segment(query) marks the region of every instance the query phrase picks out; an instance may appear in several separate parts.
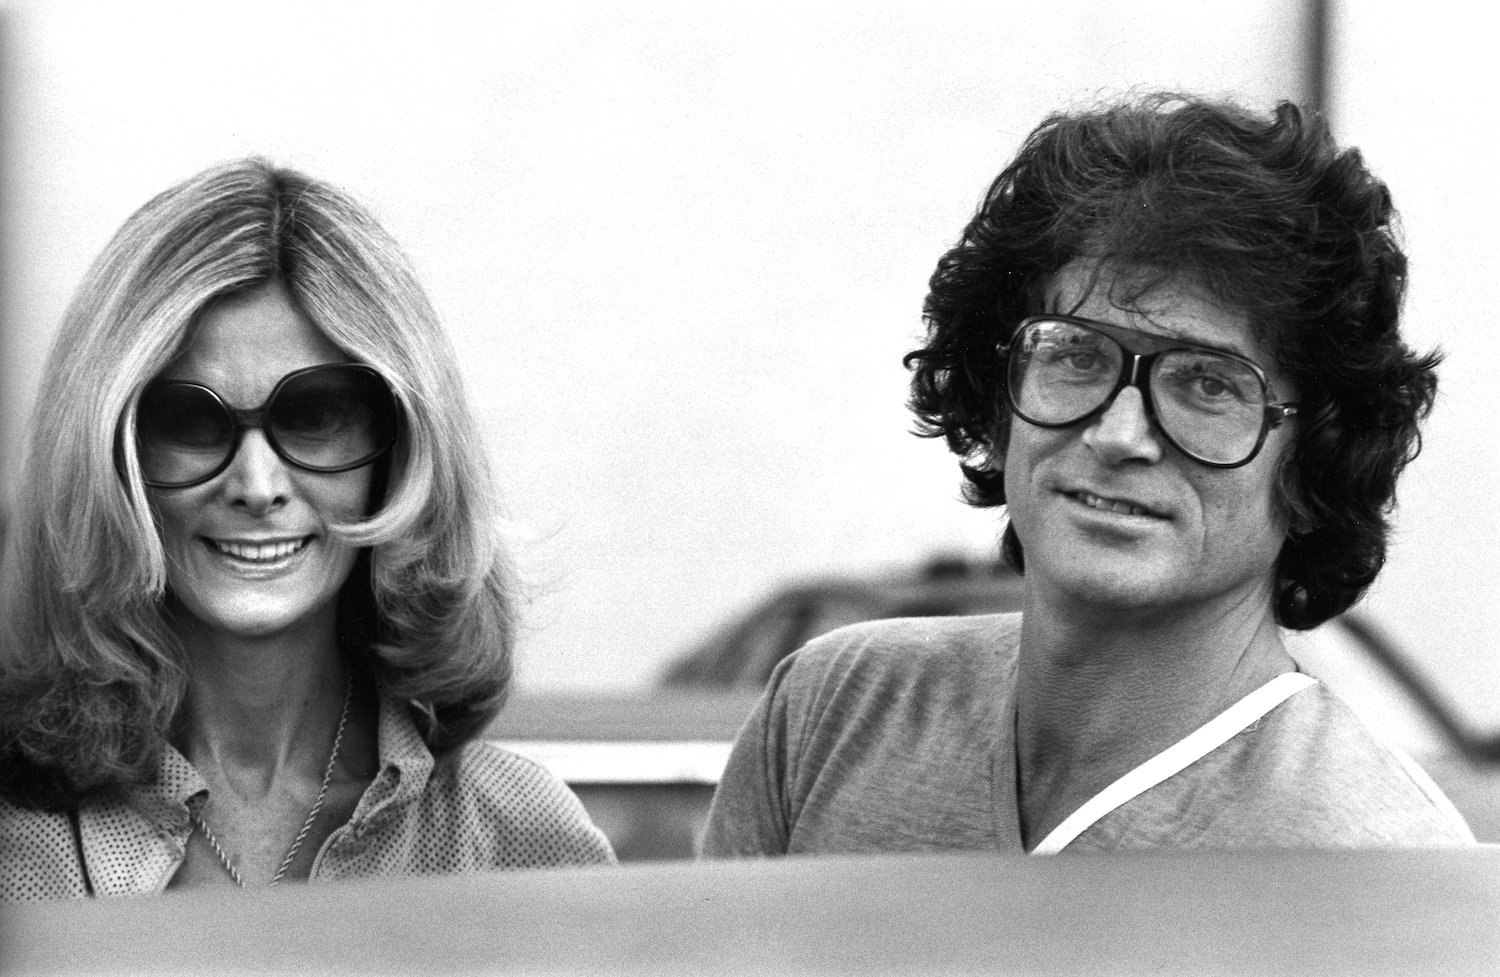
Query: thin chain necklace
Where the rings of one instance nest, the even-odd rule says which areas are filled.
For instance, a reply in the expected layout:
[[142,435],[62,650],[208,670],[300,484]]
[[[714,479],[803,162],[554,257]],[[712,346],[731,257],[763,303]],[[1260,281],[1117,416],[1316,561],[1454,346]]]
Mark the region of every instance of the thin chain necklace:
[[[302,826],[269,885],[274,887],[282,880],[311,829],[324,802],[340,750],[341,742],[346,726],[352,694],[352,676],[346,676],[346,686],[342,709],[333,744],[318,794]],[[240,888],[247,888],[246,884],[229,856],[219,842],[199,811],[193,811],[190,815],[192,822],[201,832],[220,860],[227,873]]]

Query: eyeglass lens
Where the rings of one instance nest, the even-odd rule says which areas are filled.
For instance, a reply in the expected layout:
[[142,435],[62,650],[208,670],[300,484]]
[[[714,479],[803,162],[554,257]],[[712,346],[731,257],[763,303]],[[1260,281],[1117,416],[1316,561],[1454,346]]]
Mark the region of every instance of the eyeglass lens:
[[[1204,348],[1165,349],[1153,357],[1145,383],[1159,427],[1183,452],[1210,464],[1233,465],[1252,457],[1265,435],[1267,392],[1262,379],[1248,363]],[[1012,345],[1009,368],[1011,404],[1022,418],[1044,426],[1061,426],[1079,421],[1103,407],[1124,384],[1122,376],[1128,353],[1112,336],[1078,323],[1045,319],[1030,322]]]
[[[391,446],[395,437],[395,406],[385,382],[370,369],[351,365],[332,365],[291,373],[280,382],[261,409],[261,423],[268,442],[281,458],[300,468],[325,472],[349,470],[371,462]],[[210,388],[197,384],[160,379],[148,385],[139,402],[137,425],[139,456],[145,482],[160,487],[183,487],[208,480],[226,467],[237,448],[242,423]]]

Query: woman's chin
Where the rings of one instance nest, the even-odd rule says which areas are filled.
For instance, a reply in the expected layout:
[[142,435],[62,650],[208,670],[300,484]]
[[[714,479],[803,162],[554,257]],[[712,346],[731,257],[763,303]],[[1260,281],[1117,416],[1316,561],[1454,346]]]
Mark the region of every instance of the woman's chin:
[[256,566],[241,567],[232,557],[199,551],[168,578],[178,633],[185,639],[214,636],[239,641],[267,641],[311,627],[331,626],[336,618],[337,595],[352,569],[355,553],[342,547],[328,548],[320,540],[287,557]]
[[279,595],[243,593],[216,600],[203,600],[200,595],[174,594],[175,613],[174,619],[179,635],[191,644],[194,639],[230,640],[241,643],[266,642],[332,625],[336,614],[336,601],[331,599],[315,603],[302,599],[278,599]]

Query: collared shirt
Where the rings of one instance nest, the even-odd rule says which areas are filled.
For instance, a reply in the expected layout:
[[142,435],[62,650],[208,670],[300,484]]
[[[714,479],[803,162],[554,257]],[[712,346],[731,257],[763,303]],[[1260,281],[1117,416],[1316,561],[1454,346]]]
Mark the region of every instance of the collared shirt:
[[[710,811],[703,848],[707,857],[977,850],[1024,853],[1019,811],[1015,698],[1020,615],[884,620],[845,628],[819,638],[780,664],[736,742]],[[1379,741],[1325,685],[1317,684],[1289,698],[1206,755],[1095,820],[1067,847],[1068,852],[1182,849],[1365,848],[1473,844],[1473,836],[1456,810],[1418,767]]]
[[[314,882],[363,877],[612,864],[613,850],[572,792],[552,774],[530,760],[483,742],[470,743],[448,762],[436,763],[404,705],[381,695],[378,724],[379,772],[364,792],[350,820],[333,831],[319,850],[309,878]],[[182,754],[168,745],[155,781],[129,787],[118,797],[85,803],[72,812],[45,812],[0,801],[0,902],[31,902],[67,898],[155,894],[163,891],[182,864],[192,827],[189,813],[207,801],[208,785]]]

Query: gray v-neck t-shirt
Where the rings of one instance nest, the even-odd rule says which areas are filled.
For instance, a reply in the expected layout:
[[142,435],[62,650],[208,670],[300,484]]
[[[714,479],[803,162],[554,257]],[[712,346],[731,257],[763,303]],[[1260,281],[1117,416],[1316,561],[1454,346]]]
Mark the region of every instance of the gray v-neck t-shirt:
[[[1017,799],[1014,690],[1020,623],[1019,615],[884,620],[842,629],[815,640],[780,665],[737,739],[710,812],[702,853],[709,857],[804,853],[854,853],[977,850],[1023,853]],[[1100,818],[1073,841],[1065,851],[1391,847],[1471,844],[1472,834],[1438,789],[1412,762],[1380,743],[1331,691],[1321,684],[1297,693],[1208,755]]]

